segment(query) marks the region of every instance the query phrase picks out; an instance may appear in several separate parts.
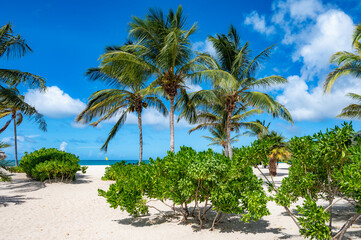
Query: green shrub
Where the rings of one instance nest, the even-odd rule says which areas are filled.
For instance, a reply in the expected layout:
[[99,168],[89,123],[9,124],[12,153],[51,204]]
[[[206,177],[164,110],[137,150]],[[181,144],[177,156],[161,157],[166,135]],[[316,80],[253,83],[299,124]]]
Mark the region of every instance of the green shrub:
[[[253,173],[251,166],[243,157],[233,161],[221,154],[216,153],[211,150],[199,152],[187,147],[182,147],[178,153],[169,152],[164,158],[150,159],[149,164],[133,165],[118,164],[114,170],[116,183],[110,185],[109,191],[99,190],[99,195],[105,197],[112,208],[120,207],[120,209],[136,216],[148,213],[149,199],[157,199],[167,205],[165,201],[171,201],[175,205],[169,206],[175,211],[181,213],[186,223],[188,217],[192,217],[195,211],[202,228],[203,220],[207,220],[207,211],[213,209],[217,213],[212,226],[221,219],[223,214],[232,213],[241,215],[241,219],[246,222],[259,220],[261,217],[269,214],[266,204],[269,200],[262,187],[262,180],[258,179]],[[189,206],[190,203],[195,204],[191,213]],[[200,209],[203,202],[203,210]]]
[[24,170],[19,166],[11,166],[13,167],[9,167],[8,171],[12,173],[24,173]]
[[73,154],[58,150],[54,148],[47,149],[43,148],[29,154],[27,153],[21,158],[19,166],[27,175],[33,178],[44,182],[47,178],[50,183],[53,178],[56,181],[66,181],[75,180],[75,174],[78,170],[85,174],[87,167],[81,167],[79,164],[79,158]]
[[102,180],[116,180],[116,176],[118,176],[122,174],[120,173],[125,165],[126,165],[126,162],[124,161],[120,161],[122,162],[117,162],[113,164],[108,167],[105,168],[105,173],[103,177],[102,176]]
[[[354,139],[355,133],[351,124],[346,123],[339,127],[337,126],[333,129],[327,129],[326,132],[319,132],[311,136],[295,137],[291,139],[289,146],[291,153],[291,165],[289,169],[289,175],[282,180],[282,184],[279,188],[272,186],[276,190],[275,199],[276,203],[287,208],[291,207],[291,204],[303,199],[303,204],[296,206],[298,214],[293,218],[298,222],[300,234],[307,238],[314,239],[343,239],[343,235],[352,224],[360,218],[361,214],[361,175],[360,171],[361,165],[361,147],[358,139]],[[355,209],[352,216],[346,222],[338,232],[332,232],[333,228],[332,224],[335,217],[332,210],[335,203],[341,199],[346,199]],[[328,206],[319,206],[320,200],[327,201]]]

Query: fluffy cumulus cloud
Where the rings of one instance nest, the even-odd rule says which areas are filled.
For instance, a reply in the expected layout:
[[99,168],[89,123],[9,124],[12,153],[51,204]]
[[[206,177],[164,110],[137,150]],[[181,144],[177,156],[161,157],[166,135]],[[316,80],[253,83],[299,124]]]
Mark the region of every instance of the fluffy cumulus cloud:
[[318,121],[328,118],[332,118],[339,114],[343,108],[353,101],[344,95],[350,92],[361,92],[361,84],[350,78],[344,78],[342,82],[334,87],[332,94],[326,95],[323,94],[323,89],[321,84],[313,88],[309,87],[305,79],[299,76],[291,76],[287,78],[289,82],[281,95],[277,96],[277,101],[285,105],[290,112],[295,121],[301,121],[305,120]]
[[66,93],[56,86],[52,86],[47,88],[46,92],[41,92],[37,90],[30,89],[25,95],[25,101],[36,108],[40,113],[48,117],[55,118],[63,118],[73,116],[78,114],[84,109],[86,105],[82,101],[78,99],[74,99]]
[[251,25],[255,31],[268,35],[275,32],[275,27],[273,26],[266,26],[266,23],[265,16],[261,15],[261,16],[255,11],[251,12],[246,18],[244,22],[247,25]]
[[291,60],[301,62],[302,66],[298,75],[288,76],[289,83],[284,86],[277,98],[277,100],[286,106],[296,121],[308,120],[317,121],[329,118],[333,118],[340,113],[343,108],[352,102],[346,95],[348,92],[361,92],[361,84],[351,77],[342,78],[334,86],[330,95],[324,95],[322,84],[327,75],[332,69],[329,64],[329,60],[332,54],[338,51],[351,51],[351,38],[354,28],[354,24],[351,18],[344,12],[329,5],[323,4],[318,0],[282,0],[273,2],[273,13],[270,24],[274,25],[278,32],[283,32],[282,39],[282,43],[292,46],[294,50],[291,53]]
[[328,71],[330,67],[329,60],[332,54],[338,51],[351,50],[351,43],[352,33],[354,29],[354,25],[352,19],[345,13],[339,10],[330,10],[317,17],[316,22],[312,27],[310,32],[306,34],[305,38],[293,56],[294,61],[295,60],[303,59],[304,67],[301,72],[309,75],[320,74],[324,73],[324,71]]

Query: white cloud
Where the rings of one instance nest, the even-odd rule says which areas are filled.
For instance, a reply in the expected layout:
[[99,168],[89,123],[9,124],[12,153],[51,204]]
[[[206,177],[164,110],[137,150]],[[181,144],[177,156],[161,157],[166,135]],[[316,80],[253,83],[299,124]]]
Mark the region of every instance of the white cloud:
[[323,12],[325,8],[320,0],[289,0],[285,1],[275,1],[273,4],[273,10],[276,13],[272,17],[272,22],[279,24],[285,23],[286,18],[291,18],[295,22],[299,23],[314,18],[319,14]]
[[350,92],[361,92],[361,84],[356,82],[354,79],[342,79],[350,84],[346,87],[339,86],[342,84],[336,84],[331,94],[327,95],[323,95],[322,84],[310,89],[305,80],[298,76],[291,76],[287,78],[289,82],[285,87],[283,94],[278,96],[276,100],[285,105],[290,112],[295,121],[301,121],[306,120],[319,121],[328,118],[332,118],[341,113],[341,110],[353,101],[344,95]]
[[203,41],[200,41],[193,43],[192,48],[193,51],[202,52],[202,53],[204,52],[208,53],[212,56],[214,56],[216,55],[216,51],[211,42],[207,40]]
[[38,112],[48,117],[55,118],[61,118],[73,116],[78,114],[85,108],[86,104],[82,102],[82,101],[78,99],[74,99],[67,94],[58,87],[56,86],[52,86],[47,88],[46,92],[41,92],[37,90],[30,89],[25,95],[25,101],[36,108]]
[[266,26],[266,23],[265,16],[261,15],[261,16],[255,11],[251,12],[246,18],[244,22],[247,25],[252,25],[254,29],[255,30],[263,34],[269,35],[275,32],[275,30],[274,26]]
[[332,93],[327,95],[323,95],[323,82],[329,72],[332,70],[329,63],[330,56],[338,51],[351,50],[351,38],[354,27],[352,19],[343,11],[335,9],[328,5],[322,5],[321,1],[301,0],[288,0],[286,1],[278,1],[272,6],[275,13],[272,18],[272,22],[274,23],[284,31],[283,44],[293,44],[294,48],[292,55],[292,61],[299,61],[303,63],[300,74],[288,77],[289,83],[285,85],[282,94],[277,97],[278,101],[286,106],[291,113],[295,121],[301,121],[305,120],[318,121],[329,118],[333,118],[340,113],[343,108],[353,102],[345,95],[350,92],[361,92],[361,84],[353,78],[349,77],[338,80],[333,88]]
[[329,60],[332,54],[338,51],[347,51],[351,50],[351,45],[352,33],[354,29],[354,25],[352,19],[345,13],[339,10],[330,10],[318,16],[315,24],[307,35],[303,43],[293,56],[294,61],[302,58],[304,65],[301,73],[308,75],[321,74],[326,70],[328,73],[330,67]]
[[68,144],[68,143],[63,141],[60,145],[59,148],[60,151],[65,151]]

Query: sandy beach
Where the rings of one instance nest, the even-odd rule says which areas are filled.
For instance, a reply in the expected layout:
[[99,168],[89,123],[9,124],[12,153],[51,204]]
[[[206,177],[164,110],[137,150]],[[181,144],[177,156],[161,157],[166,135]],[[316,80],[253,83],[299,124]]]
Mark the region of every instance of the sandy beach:
[[[0,183],[0,240],[36,239],[164,239],[208,239],[304,239],[299,236],[297,227],[287,215],[283,208],[272,202],[267,204],[272,214],[254,223],[242,223],[237,216],[228,216],[216,227],[215,231],[209,231],[209,223],[200,231],[196,222],[192,218],[187,225],[183,224],[180,217],[164,217],[155,210],[150,209],[150,215],[137,218],[130,217],[126,212],[111,209],[105,199],[98,196],[97,188],[106,189],[113,182],[100,180],[106,166],[90,166],[85,174],[77,174],[77,180],[73,183],[68,184],[62,183],[55,183],[51,184],[38,182],[26,178],[25,174],[12,174],[13,182],[9,183]],[[351,227],[350,232],[346,236],[351,239],[361,239],[361,226],[359,222]],[[344,203],[341,202],[335,206],[335,213],[347,216],[350,210]],[[276,183],[280,183],[281,179],[286,176],[288,171],[286,165],[280,164],[279,169],[279,174],[275,179]],[[151,202],[154,206],[170,213],[169,209],[159,202]],[[346,218],[340,216],[335,223],[335,227],[341,227]]]

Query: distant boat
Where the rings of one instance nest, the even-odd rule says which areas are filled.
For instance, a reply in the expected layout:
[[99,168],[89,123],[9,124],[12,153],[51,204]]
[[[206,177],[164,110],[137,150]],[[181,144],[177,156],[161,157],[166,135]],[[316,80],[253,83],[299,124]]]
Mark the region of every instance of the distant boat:
[[105,158],[106,162],[108,159],[106,156]]

